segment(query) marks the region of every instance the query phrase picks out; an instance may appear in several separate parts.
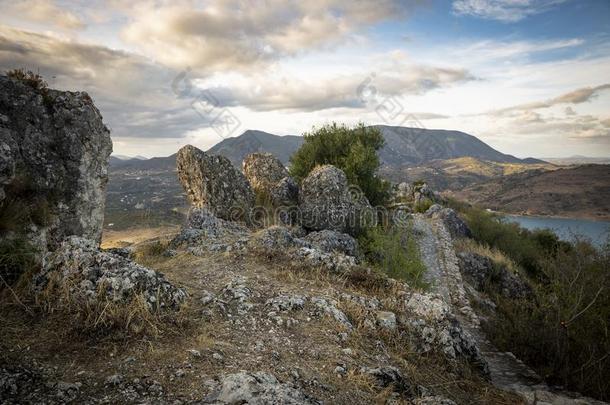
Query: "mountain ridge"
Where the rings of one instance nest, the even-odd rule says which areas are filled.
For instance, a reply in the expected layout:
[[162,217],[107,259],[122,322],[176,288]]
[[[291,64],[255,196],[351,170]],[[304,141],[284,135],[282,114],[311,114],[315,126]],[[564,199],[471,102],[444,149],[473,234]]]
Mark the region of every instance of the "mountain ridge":
[[[381,130],[385,140],[385,145],[378,153],[381,165],[396,167],[415,166],[427,163],[431,161],[467,157],[473,157],[478,159],[502,163],[543,163],[543,161],[532,158],[520,159],[514,156],[500,152],[474,136],[461,131],[417,128],[377,125],[371,126]],[[226,156],[239,169],[243,160],[248,154],[259,152],[266,152],[274,154],[281,162],[287,165],[290,157],[302,144],[304,140],[303,136],[293,135],[285,135],[281,136],[258,130],[247,130],[239,136],[225,139],[208,149],[208,153]],[[164,168],[175,165],[175,154],[165,157],[156,157],[143,161],[134,159],[126,161],[118,159],[111,159],[111,166],[138,169],[150,169],[157,165]]]

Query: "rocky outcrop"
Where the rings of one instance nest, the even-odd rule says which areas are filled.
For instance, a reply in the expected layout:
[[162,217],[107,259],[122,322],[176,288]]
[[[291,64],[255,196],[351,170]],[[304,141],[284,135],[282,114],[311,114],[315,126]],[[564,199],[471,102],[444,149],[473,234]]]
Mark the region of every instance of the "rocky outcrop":
[[311,172],[302,182],[299,196],[300,222],[307,230],[322,230],[327,229],[354,235],[361,229],[368,227],[376,218],[371,206],[366,198],[361,193],[353,192],[348,186],[347,179],[343,171],[331,165],[325,165],[314,168]]
[[241,404],[262,405],[272,404],[293,405],[318,404],[320,403],[304,393],[291,384],[279,382],[276,377],[271,374],[264,372],[251,372],[241,371],[241,372],[225,376],[218,384],[213,393],[202,402],[206,404],[223,405]]
[[[0,76],[0,203],[4,212],[14,212],[9,228],[16,234],[27,233],[27,239],[41,251],[54,250],[66,236],[77,235],[99,243],[101,239],[108,160],[112,147],[109,130],[102,121],[102,116],[87,93],[51,90],[41,86],[29,85],[22,81]],[[5,233],[0,238],[12,237]]]
[[443,208],[437,204],[433,204],[426,212],[426,216],[435,219],[441,219],[453,238],[468,238],[472,237],[472,232],[466,223],[458,215],[452,208]]
[[505,297],[512,298],[524,298],[532,295],[532,291],[528,284],[501,264],[496,266],[490,258],[475,253],[467,252],[462,252],[458,254],[460,270],[467,280],[477,291],[496,290]]
[[338,252],[345,254],[349,256],[358,257],[360,254],[357,241],[351,236],[347,234],[329,230],[321,230],[323,231],[311,232],[302,239],[320,250],[327,253]]
[[249,229],[238,223],[221,219],[212,214],[207,208],[193,208],[188,212],[186,223],[170,243],[170,248],[174,249],[180,247],[186,248],[191,254],[200,255],[207,251],[222,251],[231,250],[235,248],[243,248],[249,237]]
[[139,265],[121,256],[99,250],[92,241],[73,236],[66,239],[55,252],[48,254],[44,262],[43,270],[36,276],[34,281],[35,289],[39,292],[43,291],[50,283],[57,283],[59,287],[69,290],[71,299],[82,305],[102,299],[112,303],[123,304],[129,303],[139,295],[143,296],[149,310],[161,308],[176,308],[188,297],[184,290],[176,287],[169,283],[162,274]]
[[413,332],[415,339],[416,346],[420,351],[425,352],[438,348],[448,359],[465,359],[480,369],[484,374],[488,374],[488,366],[481,354],[476,342],[470,334],[463,329],[451,310],[450,306],[439,295],[414,293],[405,303],[405,309],[412,315],[408,317],[407,323]]
[[247,156],[243,162],[243,172],[250,183],[253,189],[257,193],[263,193],[269,195],[271,188],[283,179],[289,176],[288,172],[282,163],[270,153],[254,153]]
[[242,173],[235,168],[228,159],[222,156],[209,155],[195,147],[188,145],[180,149],[177,155],[177,166],[179,179],[191,203],[197,208],[206,208],[219,218],[227,220],[246,220],[254,203],[254,194],[247,180]]

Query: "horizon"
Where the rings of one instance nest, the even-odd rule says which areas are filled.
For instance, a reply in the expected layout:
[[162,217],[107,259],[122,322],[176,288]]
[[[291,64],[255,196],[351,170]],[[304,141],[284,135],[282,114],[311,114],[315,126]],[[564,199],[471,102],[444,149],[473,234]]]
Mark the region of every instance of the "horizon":
[[42,74],[52,88],[89,92],[111,130],[116,155],[156,157],[190,144],[206,150],[226,138],[238,136],[248,127],[278,135],[299,134],[332,121],[353,124],[409,126],[461,131],[476,137],[498,151],[521,158],[566,158],[578,155],[600,159],[610,157],[610,19],[610,3],[603,0],[526,0],[517,2],[506,0],[384,0],[380,2],[351,2],[331,0],[322,5],[283,1],[137,1],[126,6],[117,1],[71,2],[60,0],[24,0],[0,3],[0,70],[23,68]]

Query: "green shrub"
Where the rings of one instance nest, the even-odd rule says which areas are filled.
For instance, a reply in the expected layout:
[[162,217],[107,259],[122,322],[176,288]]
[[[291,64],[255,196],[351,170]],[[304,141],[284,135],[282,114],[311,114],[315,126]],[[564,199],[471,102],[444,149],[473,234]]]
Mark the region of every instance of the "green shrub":
[[330,164],[342,169],[345,173],[349,183],[359,187],[372,205],[380,205],[385,203],[389,196],[390,184],[378,177],[376,173],[379,166],[377,151],[384,145],[384,139],[378,128],[366,127],[362,124],[352,128],[345,125],[340,125],[333,123],[314,130],[310,133],[304,134],[304,143],[300,148],[291,158],[290,174],[299,181],[306,177],[316,165]]
[[427,198],[426,198],[416,204],[414,208],[415,212],[422,213],[426,212],[434,203],[433,201]]
[[531,300],[512,300],[498,296],[492,297],[497,305],[496,317],[485,328],[487,334],[500,349],[509,350],[538,371],[548,382],[568,387],[572,390],[604,400],[610,399],[610,310],[610,249],[608,244],[599,251],[586,242],[578,242],[569,249],[560,249],[541,260],[541,266],[548,279],[546,283],[535,284],[536,298]]
[[384,272],[389,276],[393,278],[405,281],[411,286],[416,288],[423,289],[427,288],[428,286],[424,279],[426,268],[421,259],[418,244],[410,227],[403,228],[395,227],[383,227],[379,226],[374,228],[369,229],[359,237],[359,244],[368,261],[373,266]]

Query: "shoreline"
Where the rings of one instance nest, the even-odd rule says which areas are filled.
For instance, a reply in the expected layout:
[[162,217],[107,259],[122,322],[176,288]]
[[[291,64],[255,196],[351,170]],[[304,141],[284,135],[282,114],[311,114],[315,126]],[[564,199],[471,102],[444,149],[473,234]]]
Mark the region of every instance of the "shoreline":
[[606,222],[610,223],[610,216],[599,218],[601,217],[583,216],[569,216],[553,215],[537,214],[533,214],[513,213],[509,212],[492,210],[490,209],[491,212],[502,215],[515,216],[527,218],[557,219],[576,220],[581,220],[593,222]]

